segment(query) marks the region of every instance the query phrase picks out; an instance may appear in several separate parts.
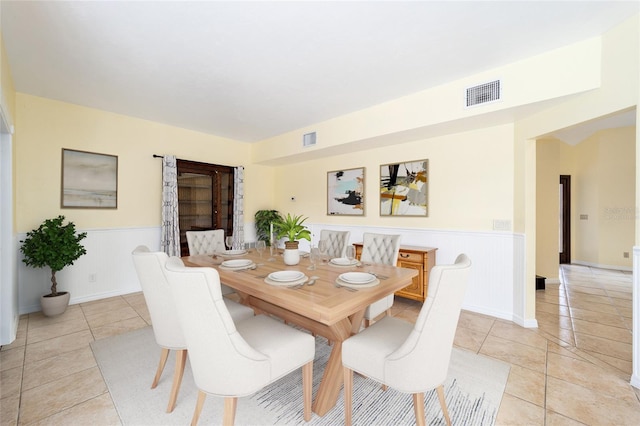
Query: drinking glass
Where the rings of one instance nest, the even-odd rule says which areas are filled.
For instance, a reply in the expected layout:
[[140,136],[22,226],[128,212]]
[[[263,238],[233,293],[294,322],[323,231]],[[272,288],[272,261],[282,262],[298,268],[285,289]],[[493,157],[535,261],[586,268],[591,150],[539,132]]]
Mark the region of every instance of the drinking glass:
[[275,257],[278,255],[277,242],[275,235],[272,235],[271,243],[269,247],[270,255],[270,259],[269,257],[268,261],[275,261]]
[[328,261],[327,256],[328,244],[326,240],[320,240],[318,243],[318,248],[320,253],[320,257],[323,264],[324,263]]
[[309,257],[311,265],[307,268],[310,270],[315,270],[317,262],[320,257],[320,252],[318,248],[316,247],[311,247]]
[[234,239],[233,236],[228,236],[225,238],[225,242],[228,250],[231,250],[233,246]]
[[261,240],[260,240],[256,242],[256,249],[260,256],[261,259],[262,257],[266,247],[265,241]]
[[349,260],[351,264],[355,258],[355,247],[352,245],[348,245],[346,248],[346,256],[348,260]]

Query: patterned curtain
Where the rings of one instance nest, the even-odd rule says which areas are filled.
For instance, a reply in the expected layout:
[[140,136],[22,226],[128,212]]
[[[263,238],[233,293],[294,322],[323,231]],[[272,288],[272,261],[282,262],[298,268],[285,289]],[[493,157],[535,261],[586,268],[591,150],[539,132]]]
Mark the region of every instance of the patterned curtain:
[[163,161],[163,184],[162,217],[161,250],[165,252],[168,256],[181,256],[180,243],[178,207],[177,176],[177,164],[175,156],[164,156]]
[[242,244],[244,243],[244,167],[240,166],[234,169],[234,195],[233,218],[234,239]]

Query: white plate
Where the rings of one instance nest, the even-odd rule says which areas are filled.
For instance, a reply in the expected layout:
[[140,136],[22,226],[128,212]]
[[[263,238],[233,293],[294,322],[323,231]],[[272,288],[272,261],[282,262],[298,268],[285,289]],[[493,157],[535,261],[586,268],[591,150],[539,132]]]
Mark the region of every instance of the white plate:
[[252,261],[248,259],[234,259],[236,260],[231,260],[223,261],[221,265],[228,268],[238,268],[245,267],[251,265]]
[[223,255],[234,256],[236,256],[245,254],[248,252],[245,250],[227,250],[220,253]]
[[295,281],[300,279],[304,277],[304,273],[299,271],[278,271],[272,273],[268,275],[268,278],[274,281],[281,282],[286,282]]
[[345,282],[355,284],[364,284],[372,282],[377,278],[375,276],[369,273],[357,272],[350,272],[348,273],[344,273],[339,276],[340,279]]
[[341,266],[350,266],[355,265],[359,262],[356,259],[350,260],[347,258],[334,258],[330,260],[330,263]]

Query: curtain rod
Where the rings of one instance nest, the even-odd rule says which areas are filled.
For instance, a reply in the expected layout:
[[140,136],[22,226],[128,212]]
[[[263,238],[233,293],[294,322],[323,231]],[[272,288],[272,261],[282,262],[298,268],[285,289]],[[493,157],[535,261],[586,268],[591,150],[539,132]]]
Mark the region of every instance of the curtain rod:
[[153,154],[153,158],[164,158],[164,156]]

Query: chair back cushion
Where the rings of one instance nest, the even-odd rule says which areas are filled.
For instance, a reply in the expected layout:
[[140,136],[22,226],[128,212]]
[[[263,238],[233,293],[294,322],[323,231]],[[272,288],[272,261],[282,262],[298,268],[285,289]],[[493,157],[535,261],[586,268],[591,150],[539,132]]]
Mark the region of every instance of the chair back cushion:
[[178,319],[172,294],[165,276],[164,269],[169,256],[162,252],[152,252],[145,246],[139,246],[132,253],[134,264],[152,322],[152,326],[156,342],[159,346],[170,349],[179,350],[186,348],[186,343]]
[[341,231],[325,230],[321,230],[320,239],[327,241],[327,255],[331,258],[338,258],[346,256],[346,248],[349,242],[350,235],[350,231]]
[[462,304],[466,291],[472,261],[464,254],[460,254],[453,265],[436,265],[430,270],[428,294],[414,326],[406,341],[395,351],[388,356],[385,365],[385,378],[387,384],[401,391],[412,393],[433,388],[443,383],[446,378],[457,325]]
[[212,268],[185,267],[179,258],[171,256],[166,265],[166,273],[175,302],[180,323],[186,340],[195,383],[199,389],[216,396],[243,396],[254,392],[270,379],[270,362],[268,357],[253,349],[239,334],[223,300],[218,272]]
[[220,252],[225,250],[224,237],[224,229],[215,229],[217,230],[195,231],[186,231],[186,236],[190,255],[208,254],[212,254],[216,252]]
[[400,235],[392,235],[372,233],[363,233],[363,247],[360,261],[392,265],[396,265],[400,247]]

